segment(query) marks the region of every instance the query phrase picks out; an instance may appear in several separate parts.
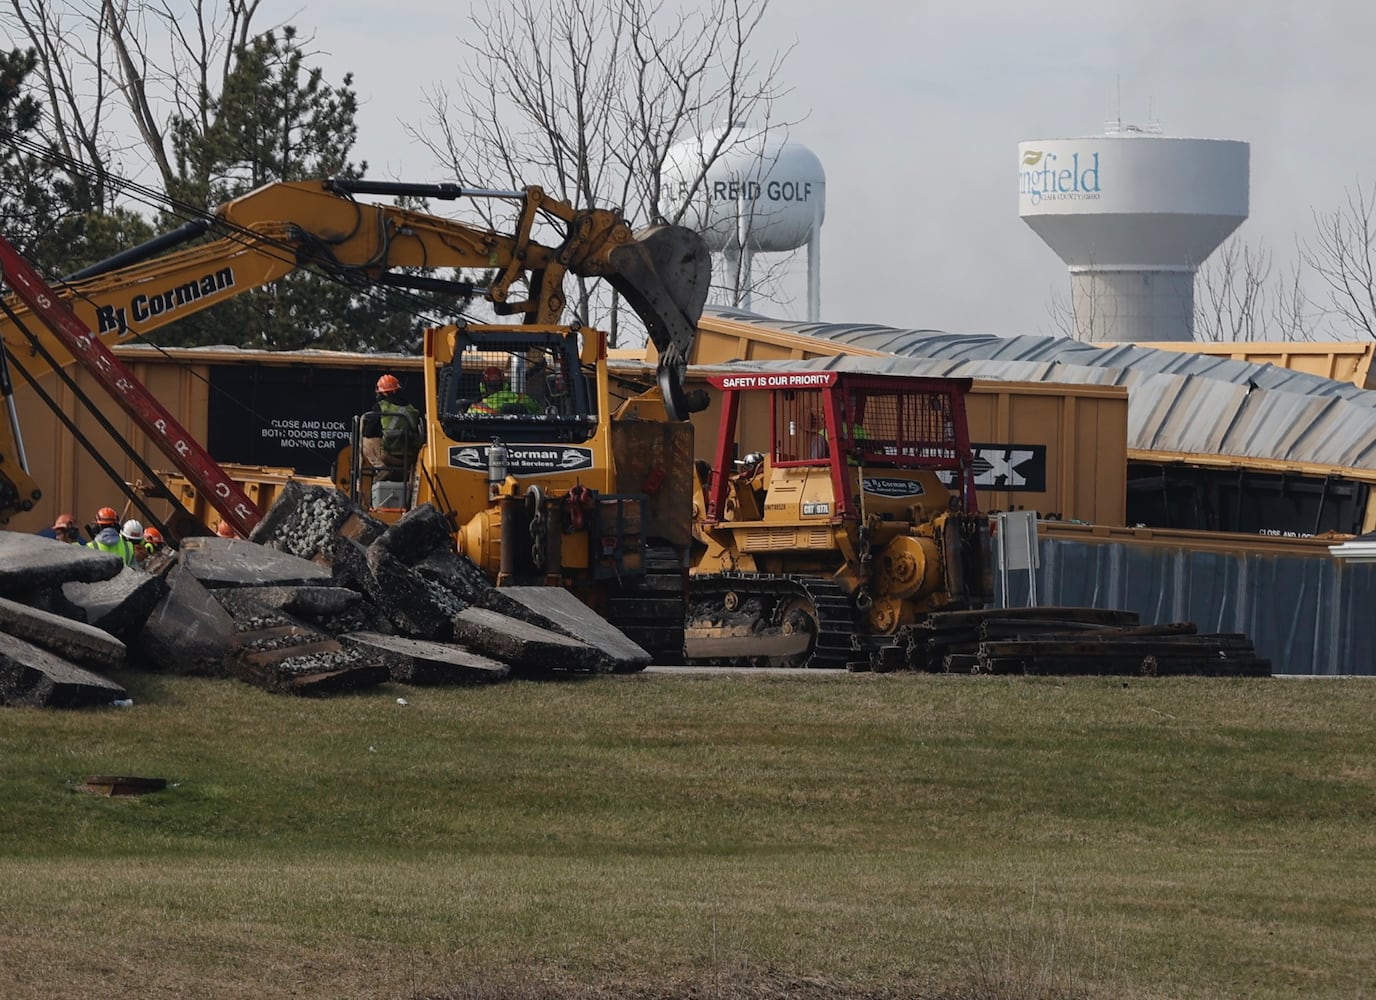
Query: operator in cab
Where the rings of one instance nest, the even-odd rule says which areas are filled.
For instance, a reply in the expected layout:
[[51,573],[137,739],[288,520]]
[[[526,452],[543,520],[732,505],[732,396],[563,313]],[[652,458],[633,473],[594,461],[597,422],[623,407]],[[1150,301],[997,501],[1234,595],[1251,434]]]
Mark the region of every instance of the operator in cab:
[[540,413],[540,406],[534,398],[522,391],[512,391],[505,373],[498,366],[488,366],[484,371],[482,383],[483,396],[481,400],[470,408],[470,412],[489,415],[533,415]]
[[401,383],[393,374],[383,374],[376,383],[376,402],[374,408],[363,414],[360,434],[363,462],[373,469],[373,507],[396,507],[396,487],[383,484],[408,483],[413,475],[415,463],[424,440],[424,427],[419,409],[401,399]]

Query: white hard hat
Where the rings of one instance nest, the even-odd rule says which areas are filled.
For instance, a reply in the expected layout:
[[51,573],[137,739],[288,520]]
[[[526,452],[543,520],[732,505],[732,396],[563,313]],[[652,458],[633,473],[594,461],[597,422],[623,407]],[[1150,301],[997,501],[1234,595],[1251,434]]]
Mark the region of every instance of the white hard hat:
[[143,539],[144,535],[144,527],[138,520],[130,519],[124,523],[120,533],[123,537],[132,541],[139,541]]

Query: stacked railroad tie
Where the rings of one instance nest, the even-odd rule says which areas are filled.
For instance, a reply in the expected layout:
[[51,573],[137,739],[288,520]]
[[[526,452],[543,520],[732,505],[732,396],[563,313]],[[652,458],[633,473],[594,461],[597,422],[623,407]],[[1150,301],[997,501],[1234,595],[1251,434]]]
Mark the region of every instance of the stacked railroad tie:
[[1200,634],[1194,624],[1185,621],[1143,626],[1135,612],[1112,609],[1045,607],[1041,608],[1003,608],[932,613],[919,623],[901,628],[892,642],[871,652],[868,660],[852,665],[852,669],[867,668],[879,672],[906,670],[976,674],[1194,676],[1271,676],[1271,663],[1258,655],[1247,635],[1231,633]]

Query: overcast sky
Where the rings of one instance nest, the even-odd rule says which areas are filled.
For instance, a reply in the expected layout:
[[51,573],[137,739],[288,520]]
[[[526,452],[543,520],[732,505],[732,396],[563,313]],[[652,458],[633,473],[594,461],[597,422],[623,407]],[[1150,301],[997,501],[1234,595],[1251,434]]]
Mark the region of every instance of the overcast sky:
[[[1061,333],[1050,304],[1069,301],[1065,267],[1017,216],[1018,142],[1097,135],[1114,118],[1140,123],[1154,118],[1169,136],[1238,139],[1251,143],[1250,215],[1238,235],[1272,250],[1278,271],[1294,259],[1296,238],[1313,238],[1312,211],[1336,211],[1355,188],[1376,182],[1376,133],[1369,104],[1376,93],[1376,4],[1330,0],[1190,0],[931,3],[920,0],[774,0],[756,45],[760,58],[793,46],[782,74],[791,91],[780,109],[785,117],[802,120],[790,137],[818,155],[826,174],[826,218],[821,237],[821,318],[973,333]],[[334,79],[351,70],[362,105],[356,158],[369,161],[371,177],[413,180],[444,179],[425,150],[408,142],[401,125],[425,122],[425,95],[438,83],[457,91],[457,38],[469,31],[467,0],[438,4],[416,0],[308,0],[289,21],[314,37],[319,62]],[[806,310],[804,257],[800,254],[786,287],[790,303],[755,307],[772,315],[801,320]]]

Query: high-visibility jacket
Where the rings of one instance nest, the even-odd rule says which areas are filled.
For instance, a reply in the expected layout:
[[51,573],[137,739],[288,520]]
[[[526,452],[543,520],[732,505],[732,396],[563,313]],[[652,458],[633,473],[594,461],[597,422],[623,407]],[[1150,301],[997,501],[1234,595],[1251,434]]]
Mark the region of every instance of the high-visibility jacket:
[[399,464],[411,465],[418,454],[421,441],[421,422],[419,410],[413,405],[395,403],[384,399],[378,401],[379,420],[381,429],[382,449],[385,454],[399,460]]
[[87,543],[87,547],[100,551],[107,552],[119,555],[128,566],[134,566],[137,560],[133,543],[121,535],[116,535],[116,541],[109,543],[104,543],[98,538]]
[[520,393],[507,389],[502,389],[488,395],[470,408],[474,412],[481,414],[500,414],[506,406],[518,406],[532,414],[539,413],[539,405],[533,398],[524,393]]

